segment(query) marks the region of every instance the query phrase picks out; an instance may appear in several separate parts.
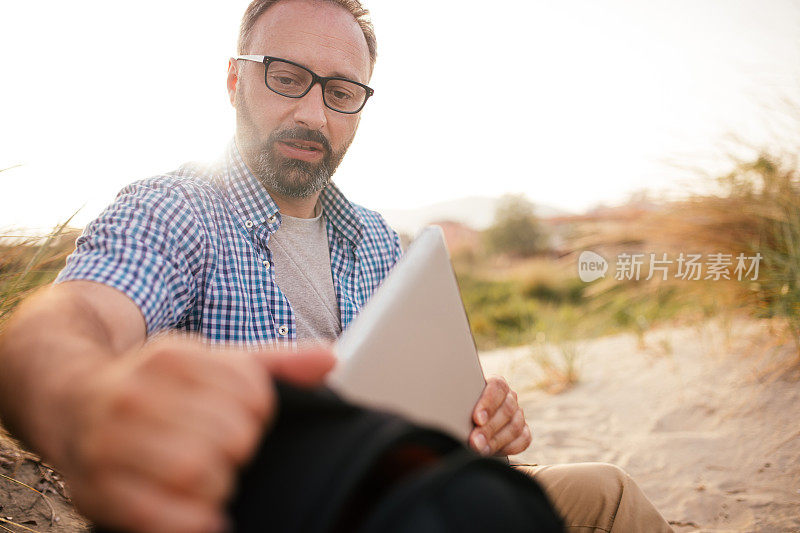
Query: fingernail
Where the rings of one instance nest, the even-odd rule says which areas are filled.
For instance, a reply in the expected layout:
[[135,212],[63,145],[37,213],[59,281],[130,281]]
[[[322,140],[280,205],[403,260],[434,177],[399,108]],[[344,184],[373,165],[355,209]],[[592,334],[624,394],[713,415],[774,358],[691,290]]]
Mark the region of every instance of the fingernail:
[[475,443],[476,447],[482,454],[487,455],[491,452],[491,450],[486,439],[484,435],[480,434],[475,438]]
[[478,413],[477,418],[477,420],[479,425],[484,425],[488,420],[488,413],[486,410],[482,410]]

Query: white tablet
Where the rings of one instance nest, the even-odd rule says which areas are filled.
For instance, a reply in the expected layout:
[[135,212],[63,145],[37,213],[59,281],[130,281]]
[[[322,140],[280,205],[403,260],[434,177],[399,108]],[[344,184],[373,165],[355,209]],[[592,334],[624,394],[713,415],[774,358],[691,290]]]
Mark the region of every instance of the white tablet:
[[422,231],[368,302],[333,347],[339,362],[328,378],[328,385],[348,400],[361,405],[396,412],[415,422],[442,430],[465,442],[473,427],[471,416],[474,406],[486,384],[441,228],[432,226]]

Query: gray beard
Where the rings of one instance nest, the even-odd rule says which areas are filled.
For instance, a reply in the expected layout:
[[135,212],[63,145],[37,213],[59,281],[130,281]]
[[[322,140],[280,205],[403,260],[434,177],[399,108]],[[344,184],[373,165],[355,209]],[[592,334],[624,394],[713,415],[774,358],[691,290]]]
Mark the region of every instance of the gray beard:
[[[332,176],[343,158],[353,139],[352,136],[338,152],[333,150],[327,138],[320,132],[298,126],[282,130],[273,131],[265,142],[258,142],[255,125],[243,93],[237,92],[235,106],[237,110],[237,138],[242,143],[239,147],[245,162],[254,175],[267,190],[288,198],[307,198],[324,189],[330,182]],[[276,152],[276,143],[280,140],[287,140],[292,138],[302,139],[319,143],[324,147],[325,153],[320,163],[312,163],[284,157]]]
[[[283,157],[275,153],[275,145],[278,135],[275,131],[255,155],[251,169],[254,175],[265,188],[285,197],[298,198],[307,198],[324,189],[330,182],[332,176],[342,157],[338,157],[329,150],[319,163],[312,163]],[[282,137],[286,132],[280,132]]]

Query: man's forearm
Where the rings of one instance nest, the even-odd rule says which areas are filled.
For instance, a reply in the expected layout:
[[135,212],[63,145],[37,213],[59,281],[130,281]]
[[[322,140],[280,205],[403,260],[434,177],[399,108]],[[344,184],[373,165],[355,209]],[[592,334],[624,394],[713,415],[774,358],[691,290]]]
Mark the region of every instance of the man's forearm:
[[62,459],[59,435],[69,413],[68,385],[82,381],[82,376],[107,359],[117,350],[96,311],[84,301],[60,286],[46,288],[24,302],[11,318],[0,338],[0,420],[14,435],[38,453],[57,463]]
[[335,362],[331,352],[251,351],[211,347],[197,339],[170,335],[145,345],[145,321],[136,304],[124,294],[108,286],[90,282],[66,282],[30,299],[17,311],[0,340],[0,415],[19,437],[65,475],[75,507],[94,522],[114,530],[135,531],[219,531],[223,527],[225,502],[229,500],[237,471],[249,460],[276,412],[272,375],[297,383],[319,385]]

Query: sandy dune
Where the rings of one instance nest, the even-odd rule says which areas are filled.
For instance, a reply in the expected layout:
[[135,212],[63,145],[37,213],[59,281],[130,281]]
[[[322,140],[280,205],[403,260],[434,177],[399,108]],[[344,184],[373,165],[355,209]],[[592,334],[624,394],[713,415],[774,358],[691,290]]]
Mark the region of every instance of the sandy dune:
[[[643,349],[633,335],[619,335],[579,344],[581,383],[560,395],[548,395],[534,387],[542,373],[526,347],[484,353],[481,357],[486,373],[505,375],[518,393],[534,432],[534,445],[515,460],[543,464],[586,461],[603,461],[618,464],[630,472],[677,531],[740,532],[800,532],[800,379],[787,363],[794,357],[788,350],[769,349],[773,337],[763,324],[742,321],[728,324],[654,330],[646,335]],[[86,525],[57,494],[50,493],[59,522],[50,524],[51,511],[34,492],[4,480],[0,485],[0,518],[12,519],[38,531],[83,531]],[[58,489],[58,483],[41,484],[43,470],[39,462],[26,461],[0,446],[0,472],[34,485]]]
[[654,330],[646,335],[644,349],[633,335],[621,335],[578,344],[581,364],[581,384],[559,395],[548,395],[533,387],[541,373],[526,347],[483,353],[481,357],[486,373],[504,375],[518,392],[534,434],[533,446],[514,460],[543,464],[588,461],[603,461],[617,464],[630,472],[677,531],[721,531],[800,532],[800,387],[795,370],[786,371],[793,355],[786,349],[769,349],[773,338],[764,324],[740,321],[728,324]]

